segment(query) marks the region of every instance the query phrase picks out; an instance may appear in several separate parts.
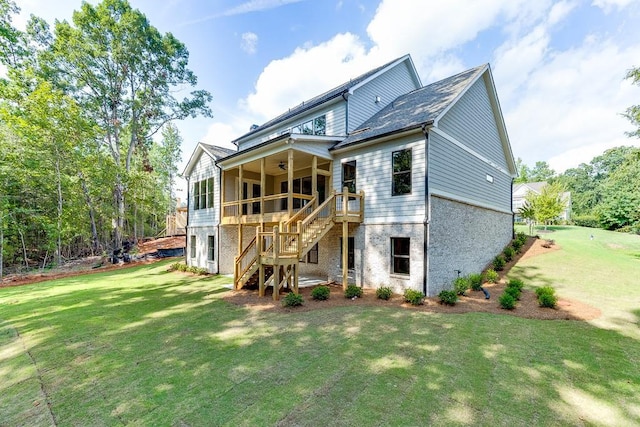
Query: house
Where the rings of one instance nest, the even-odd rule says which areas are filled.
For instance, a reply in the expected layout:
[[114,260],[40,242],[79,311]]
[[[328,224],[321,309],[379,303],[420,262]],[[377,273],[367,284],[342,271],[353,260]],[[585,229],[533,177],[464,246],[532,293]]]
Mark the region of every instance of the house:
[[449,287],[456,276],[481,271],[512,239],[511,184],[517,173],[489,64],[482,65],[423,87],[409,54],[368,72],[292,108],[233,141],[239,150],[234,152],[200,143],[184,170],[189,183],[188,264],[208,268],[211,273],[233,273],[236,290],[256,282],[261,296],[270,285],[278,289],[287,286],[297,290],[299,275],[320,275],[329,281],[370,287],[389,286],[399,293],[410,287],[431,296]]
[[[524,219],[519,216],[519,210],[523,207],[529,193],[537,194],[541,194],[542,190],[547,184],[547,182],[533,182],[529,183],[518,183],[513,185],[512,196],[512,203],[514,214],[514,221],[523,223]],[[563,192],[561,196],[562,201],[565,203],[565,208],[557,220],[566,221],[571,221],[571,207],[572,205],[571,192]]]

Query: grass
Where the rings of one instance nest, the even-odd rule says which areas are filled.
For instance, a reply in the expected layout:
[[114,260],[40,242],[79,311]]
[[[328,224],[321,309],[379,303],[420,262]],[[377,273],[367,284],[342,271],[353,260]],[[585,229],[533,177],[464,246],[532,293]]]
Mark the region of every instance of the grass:
[[579,227],[549,226],[550,234],[540,234],[541,238],[554,240],[563,250],[521,261],[510,272],[509,277],[523,279],[530,287],[552,286],[556,289],[559,296],[578,300],[596,307],[602,311],[602,316],[591,323],[597,327],[611,329],[640,340],[640,288],[638,280],[640,276],[640,236]]
[[[575,321],[545,321],[479,313],[447,315],[397,308],[344,307],[283,315],[245,310],[219,299],[229,279],[193,277],[166,271],[166,263],[0,290],[0,425],[223,425],[234,426],[277,425],[285,426],[346,425],[640,425],[640,342],[631,331],[638,323],[628,322],[627,307],[620,310],[617,328]],[[526,281],[554,281],[539,265],[529,264],[518,274],[534,276]],[[558,231],[553,237],[564,249],[538,258],[561,256],[573,244]],[[639,287],[621,294],[638,302]],[[570,282],[556,287],[561,297],[571,290]]]

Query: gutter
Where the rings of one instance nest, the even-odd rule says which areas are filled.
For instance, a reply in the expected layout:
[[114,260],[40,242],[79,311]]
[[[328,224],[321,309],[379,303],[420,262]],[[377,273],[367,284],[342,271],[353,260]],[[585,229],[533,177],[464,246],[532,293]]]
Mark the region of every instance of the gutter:
[[220,251],[221,229],[221,220],[223,212],[222,207],[222,195],[224,190],[222,187],[222,168],[214,161],[215,166],[218,168],[219,172],[218,182],[219,194],[219,198],[218,209],[219,214],[216,237],[217,237],[216,242],[216,274],[220,273],[219,263],[220,259]]
[[423,231],[423,293],[426,297],[429,292],[428,270],[429,268],[429,256],[428,258],[430,232],[429,227],[431,218],[429,184],[429,154],[430,148],[428,127],[430,127],[433,122],[432,120],[431,123],[426,123],[422,125],[422,129],[425,139],[425,180],[424,184],[425,192],[425,198],[424,202],[425,216],[423,223],[424,226]]

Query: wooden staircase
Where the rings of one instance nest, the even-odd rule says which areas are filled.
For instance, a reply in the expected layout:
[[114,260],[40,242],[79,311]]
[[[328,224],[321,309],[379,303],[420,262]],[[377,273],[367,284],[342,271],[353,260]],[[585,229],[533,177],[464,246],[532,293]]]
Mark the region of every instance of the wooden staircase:
[[[287,221],[273,227],[272,231],[264,232],[259,227],[255,237],[235,260],[234,279],[235,290],[254,285],[257,281],[260,296],[263,296],[266,286],[274,286],[273,297],[277,300],[280,288],[287,286],[298,293],[298,274],[299,260],[330,231],[336,222],[362,222],[364,207],[364,193],[350,193],[346,190],[341,193],[334,192],[322,204],[316,207],[315,197]],[[349,200],[358,199],[357,210],[349,211]]]

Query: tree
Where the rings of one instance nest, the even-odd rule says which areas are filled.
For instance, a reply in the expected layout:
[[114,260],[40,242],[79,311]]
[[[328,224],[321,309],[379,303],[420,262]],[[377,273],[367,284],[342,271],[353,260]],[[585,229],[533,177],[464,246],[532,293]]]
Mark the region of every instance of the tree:
[[519,214],[523,219],[527,220],[529,227],[529,235],[533,235],[533,226],[536,218],[535,211],[533,204],[526,199],[524,203],[519,210]]
[[[635,105],[628,107],[625,113],[625,117],[627,117],[636,128],[635,130],[627,133],[628,136],[632,137],[636,137],[640,138],[640,105]],[[634,85],[640,85],[640,67],[630,69],[627,73],[626,79],[631,80]]]
[[121,247],[126,209],[125,198],[129,173],[132,169],[134,156],[141,156],[143,166],[148,164],[148,150],[153,136],[165,123],[199,115],[212,116],[208,104],[212,96],[205,90],[194,90],[181,100],[176,98],[175,90],[197,85],[197,77],[187,68],[188,52],[185,46],[169,33],[162,35],[140,11],[132,9],[127,0],[105,0],[95,7],[85,2],[79,11],[74,12],[72,25],[66,21],[56,23],[52,46],[43,57],[47,72],[56,78],[57,83],[73,96],[102,131],[99,143],[111,156],[116,173],[113,192],[116,206],[116,218],[114,232],[114,246]]
[[626,156],[624,161],[612,172],[602,184],[603,199],[601,204],[597,208],[597,213],[601,223],[607,229],[614,230],[624,228],[628,228],[636,233],[640,233],[640,149],[635,148],[629,151]]
[[530,169],[523,161],[519,156],[516,161],[516,168],[518,173],[518,177],[513,181],[516,183],[523,183],[532,182],[529,177],[530,177]]
[[527,196],[526,199],[533,211],[532,213],[534,216],[537,222],[545,224],[545,231],[547,223],[559,216],[566,207],[566,203],[562,197],[564,190],[559,183],[552,183],[544,186],[539,194],[530,192]]
[[556,174],[554,170],[550,168],[549,164],[545,161],[537,161],[534,167],[531,169],[529,178],[531,181],[529,182],[545,182],[550,180],[556,176]]

